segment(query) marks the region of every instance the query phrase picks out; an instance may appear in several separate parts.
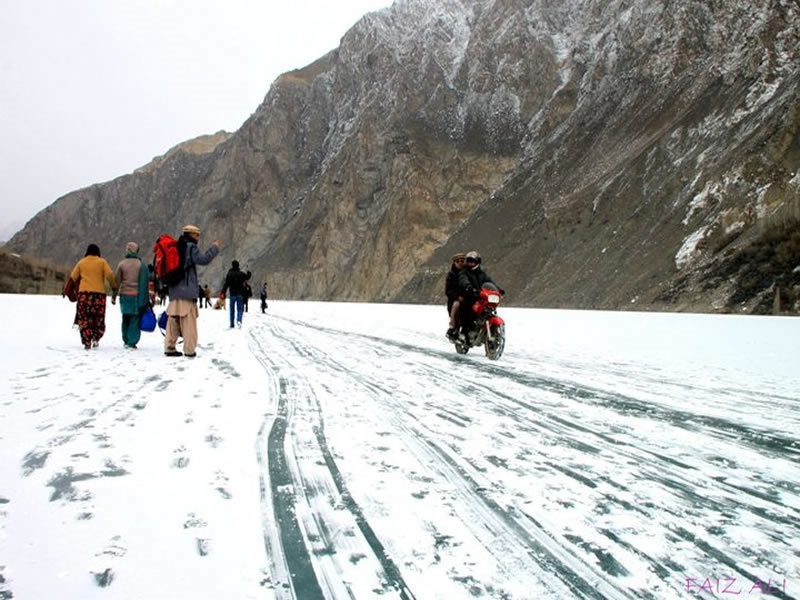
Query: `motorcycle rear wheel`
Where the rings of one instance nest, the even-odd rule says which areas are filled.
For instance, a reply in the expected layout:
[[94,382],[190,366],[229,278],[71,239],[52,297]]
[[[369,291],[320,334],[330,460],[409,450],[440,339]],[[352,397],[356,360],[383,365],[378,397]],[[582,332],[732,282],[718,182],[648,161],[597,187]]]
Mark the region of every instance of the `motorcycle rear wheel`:
[[503,325],[491,327],[491,338],[486,340],[484,345],[486,357],[492,360],[498,360],[503,354],[505,342],[505,333]]

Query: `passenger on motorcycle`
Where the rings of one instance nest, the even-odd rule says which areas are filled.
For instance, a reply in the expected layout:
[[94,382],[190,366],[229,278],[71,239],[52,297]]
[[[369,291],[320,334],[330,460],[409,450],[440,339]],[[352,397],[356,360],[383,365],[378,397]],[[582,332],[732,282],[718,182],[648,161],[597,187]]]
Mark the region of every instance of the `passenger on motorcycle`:
[[492,283],[497,287],[501,294],[505,293],[503,289],[495,283],[488,273],[481,268],[481,258],[478,252],[473,250],[467,253],[465,259],[465,266],[460,271],[458,277],[458,282],[463,300],[460,307],[461,327],[463,333],[466,334],[470,329],[475,316],[471,307],[478,297],[478,294],[484,283]]
[[459,321],[458,316],[460,305],[463,299],[458,282],[458,276],[464,265],[466,255],[463,253],[458,253],[453,256],[450,270],[447,274],[445,284],[445,292],[447,299],[447,309],[449,317],[449,326],[446,335],[451,341],[457,336],[457,330]]

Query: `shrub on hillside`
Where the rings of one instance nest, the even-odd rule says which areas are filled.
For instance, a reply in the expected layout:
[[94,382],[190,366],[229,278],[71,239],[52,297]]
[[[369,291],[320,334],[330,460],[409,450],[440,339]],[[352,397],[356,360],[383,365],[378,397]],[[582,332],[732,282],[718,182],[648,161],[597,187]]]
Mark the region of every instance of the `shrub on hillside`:
[[[757,300],[753,312],[759,314],[769,314],[777,310],[783,312],[795,309],[798,300],[796,291],[800,285],[800,221],[793,219],[781,224],[770,227],[757,239],[725,261],[714,275],[731,277],[735,284],[735,291],[728,300],[728,308],[733,309],[741,304]],[[779,300],[777,307],[775,300],[776,296]]]

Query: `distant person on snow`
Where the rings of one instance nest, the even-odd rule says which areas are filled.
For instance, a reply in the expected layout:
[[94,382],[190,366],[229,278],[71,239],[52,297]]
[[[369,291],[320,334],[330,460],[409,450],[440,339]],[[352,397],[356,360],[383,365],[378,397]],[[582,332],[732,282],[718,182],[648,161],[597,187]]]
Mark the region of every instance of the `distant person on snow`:
[[267,300],[268,298],[268,292],[267,283],[268,282],[264,281],[260,292],[261,308],[261,313],[265,313],[266,308],[268,308]]
[[231,268],[226,275],[221,294],[225,295],[228,299],[229,303],[230,328],[234,328],[234,317],[236,320],[236,326],[241,328],[242,324],[244,295],[244,286],[251,276],[251,272],[248,270],[244,271],[240,270],[238,261],[233,259]]
[[216,310],[224,310],[226,306],[226,301],[225,294],[221,291],[218,295],[213,307]]
[[[199,240],[201,231],[196,225],[185,225],[178,243],[179,251],[183,252],[185,276],[176,284],[168,287],[169,303],[166,311],[168,316],[164,345],[165,355],[172,357],[177,356],[196,357],[197,331],[197,320],[199,313],[196,301],[198,293],[197,265],[207,265],[218,255],[221,241],[216,239],[204,253],[200,251],[197,244]],[[183,336],[183,352],[177,351],[176,346],[179,334]]]
[[[244,312],[248,312],[249,300],[252,297],[253,293],[252,289],[248,282],[245,282],[243,288],[243,306]],[[245,268],[247,271],[247,264]]]
[[117,288],[117,283],[110,266],[101,256],[99,247],[93,243],[88,245],[85,256],[77,262],[71,273],[72,280],[79,283],[79,291],[76,312],[76,322],[79,327],[81,342],[86,350],[97,347],[105,332],[105,321],[107,286],[114,292]]
[[460,310],[462,332],[466,333],[474,320],[474,315],[472,310],[472,306],[477,299],[480,290],[485,283],[490,283],[496,286],[502,295],[505,293],[481,267],[481,258],[479,253],[473,250],[467,253],[465,257],[465,266],[460,271],[458,277],[459,288],[463,299]]
[[451,260],[451,267],[446,276],[445,287],[445,293],[447,300],[447,309],[449,317],[449,326],[446,335],[449,340],[454,340],[457,335],[459,322],[458,315],[461,303],[463,299],[458,281],[459,274],[464,266],[465,258],[466,254],[462,252],[454,254]]
[[[119,294],[122,317],[121,333],[125,349],[136,349],[141,336],[140,323],[141,316],[150,303],[149,287],[150,275],[148,268],[139,256],[139,245],[134,242],[128,242],[125,249],[126,255],[119,263],[115,272],[115,278],[119,283]],[[116,293],[112,293],[112,304],[116,303]]]

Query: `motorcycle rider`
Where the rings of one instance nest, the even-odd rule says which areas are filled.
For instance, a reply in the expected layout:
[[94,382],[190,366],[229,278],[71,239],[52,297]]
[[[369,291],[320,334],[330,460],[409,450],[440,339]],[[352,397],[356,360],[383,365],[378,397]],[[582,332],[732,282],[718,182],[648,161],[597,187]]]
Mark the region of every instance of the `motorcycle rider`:
[[461,329],[464,335],[469,331],[475,318],[472,306],[477,299],[480,290],[484,283],[490,283],[496,286],[503,296],[505,291],[497,285],[487,272],[481,268],[481,259],[480,254],[474,250],[467,253],[465,257],[465,266],[459,271],[458,280],[459,287],[463,298],[460,309],[461,325]]
[[458,281],[458,276],[464,265],[466,253],[461,252],[453,255],[451,262],[451,267],[446,276],[445,287],[445,293],[447,300],[447,307],[449,318],[449,326],[446,335],[451,342],[457,337],[459,320],[458,317],[461,301],[463,300]]

